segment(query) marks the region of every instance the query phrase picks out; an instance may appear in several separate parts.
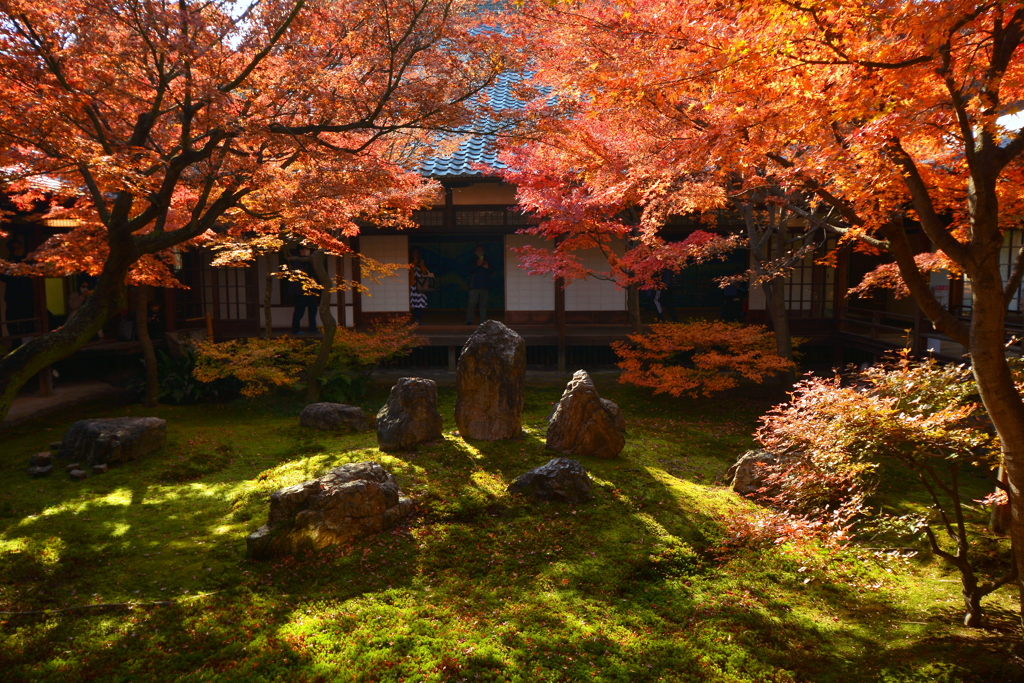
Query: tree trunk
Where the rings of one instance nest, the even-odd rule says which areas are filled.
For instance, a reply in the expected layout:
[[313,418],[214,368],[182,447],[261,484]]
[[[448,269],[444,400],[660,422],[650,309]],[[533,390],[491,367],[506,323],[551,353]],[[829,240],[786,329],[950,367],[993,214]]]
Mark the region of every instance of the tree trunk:
[[269,254],[264,254],[262,258],[264,262],[266,272],[265,277],[264,300],[265,334],[265,338],[269,339],[272,335],[272,303],[273,279],[271,271],[271,262]]
[[[1001,535],[1008,533],[1010,523],[1011,508],[1008,497],[1006,503],[996,503],[991,506],[989,527],[992,532]],[[1008,483],[1006,469],[1001,464],[996,475],[1002,484],[1007,485]]]
[[[788,315],[785,304],[785,283],[783,278],[775,278],[767,283],[764,288],[769,316],[772,323],[776,346],[778,355],[788,360],[793,360],[792,339],[789,326]],[[790,390],[795,383],[795,370],[786,370],[779,373],[778,378],[781,387],[785,390]]]
[[1018,573],[1017,583],[1024,602],[1024,572],[1019,571],[1024,565],[1024,510],[1020,509],[1024,488],[1024,404],[1016,388],[1005,355],[1005,309],[1002,281],[997,269],[991,268],[972,276],[974,299],[970,335],[970,350],[973,370],[982,400],[1002,443],[1003,464],[1006,470],[1011,507],[1010,534],[1013,552]]
[[123,245],[111,244],[111,251],[94,292],[62,327],[34,338],[0,359],[0,423],[6,417],[16,395],[23,385],[45,367],[72,354],[94,336],[117,309],[123,283],[127,272],[133,260],[124,253],[128,250]]
[[137,334],[142,348],[145,365],[146,381],[146,389],[142,404],[147,407],[154,407],[158,405],[159,391],[159,382],[157,365],[154,347],[148,329],[148,287],[141,286],[136,288],[137,297],[135,314]]
[[331,300],[333,292],[326,262],[326,256],[321,250],[312,255],[311,261],[317,281],[322,287],[318,312],[323,323],[324,333],[317,356],[308,372],[307,387],[307,400],[310,404],[320,400],[321,394],[320,378],[326,368],[329,358],[337,328],[337,323],[331,311]]

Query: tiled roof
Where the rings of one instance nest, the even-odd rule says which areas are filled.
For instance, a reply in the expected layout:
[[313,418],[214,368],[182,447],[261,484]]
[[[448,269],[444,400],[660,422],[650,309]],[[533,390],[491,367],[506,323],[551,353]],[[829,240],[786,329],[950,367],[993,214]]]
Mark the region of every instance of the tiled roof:
[[[506,124],[497,121],[487,113],[482,113],[470,129],[474,132],[466,135],[458,145],[457,149],[449,155],[430,158],[422,164],[418,170],[423,175],[436,178],[469,177],[480,177],[487,174],[474,166],[481,165],[497,170],[505,166],[497,160],[496,136]],[[506,73],[500,75],[494,84],[484,91],[487,108],[494,111],[522,110],[527,103],[513,95],[513,87],[525,77],[518,73]]]

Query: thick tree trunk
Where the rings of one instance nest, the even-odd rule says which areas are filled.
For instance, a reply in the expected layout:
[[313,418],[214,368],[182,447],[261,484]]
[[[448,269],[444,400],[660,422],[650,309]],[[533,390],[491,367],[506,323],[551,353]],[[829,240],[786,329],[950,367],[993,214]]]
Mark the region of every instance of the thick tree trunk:
[[308,372],[307,389],[307,402],[312,403],[320,401],[321,393],[320,378],[326,368],[329,358],[337,328],[337,323],[331,311],[331,300],[333,292],[326,262],[326,255],[319,251],[312,256],[312,263],[318,283],[322,286],[320,302],[318,311],[323,325],[324,333],[317,356]]
[[159,391],[159,382],[157,364],[153,343],[148,330],[148,287],[142,286],[137,288],[137,297],[135,314],[137,334],[142,348],[145,366],[146,378],[146,389],[142,404],[147,407],[153,407],[158,405]]
[[1024,566],[1024,510],[1020,509],[1024,488],[1024,404],[1015,386],[1005,354],[1005,306],[1001,280],[997,269],[985,269],[990,272],[971,278],[974,297],[970,336],[970,348],[972,367],[982,400],[1002,443],[1003,464],[1006,470],[1011,505],[1010,534],[1015,561],[1018,568],[1017,584],[1024,601],[1024,574],[1018,570]]
[[[785,283],[783,278],[775,278],[765,285],[766,302],[770,319],[772,323],[776,344],[777,354],[788,360],[793,360],[792,339],[789,326],[788,315],[785,304]],[[795,383],[795,372],[790,370],[779,372],[778,379],[780,384],[785,391],[791,389]]]
[[128,249],[112,244],[111,252],[105,265],[94,292],[62,327],[37,337],[0,359],[0,423],[6,417],[16,395],[23,385],[45,367],[72,354],[94,336],[117,309],[121,291],[126,274],[133,260],[125,254]]

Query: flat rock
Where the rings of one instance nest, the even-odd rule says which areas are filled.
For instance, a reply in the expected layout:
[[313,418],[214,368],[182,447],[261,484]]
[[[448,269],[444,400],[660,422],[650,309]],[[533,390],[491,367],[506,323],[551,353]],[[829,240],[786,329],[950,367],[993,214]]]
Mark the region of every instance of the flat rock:
[[580,463],[575,460],[566,458],[554,458],[544,465],[533,469],[517,478],[508,487],[509,492],[535,496],[540,499],[557,502],[580,503],[592,499],[590,478]]
[[392,452],[406,451],[420,444],[442,439],[443,420],[437,409],[437,385],[433,380],[418,378],[400,378],[391,391],[387,402],[376,415],[376,428],[378,443],[381,450]]
[[53,458],[51,452],[41,452],[34,455],[30,458],[30,467],[42,467],[51,466]]
[[76,481],[83,480],[89,476],[85,470],[77,469],[73,469],[68,472],[71,479]]
[[104,464],[99,464],[93,465],[92,470],[92,475],[98,475],[107,473],[109,468],[107,464],[103,463]]
[[257,557],[305,552],[351,541],[356,538],[386,530],[408,515],[414,508],[412,501],[403,495],[393,476],[375,462],[361,462],[336,467],[322,477],[279,490],[271,494],[268,523],[246,538],[249,555]]
[[578,370],[568,384],[549,421],[546,439],[546,448],[569,455],[603,458],[615,458],[625,446],[625,421],[620,409],[614,402],[600,398],[592,381],[586,371]]
[[49,445],[49,450],[52,451],[59,451],[61,447],[62,443],[61,441],[54,441],[56,442],[51,442]]
[[50,475],[53,469],[52,465],[47,465],[45,466],[33,466],[28,469],[28,473],[31,477],[35,478],[39,478],[44,477]]
[[310,404],[304,407],[300,415],[300,426],[329,431],[349,431],[364,432],[369,430],[369,423],[363,410],[359,407],[336,403],[323,402]]
[[[726,473],[724,478],[734,491],[743,495],[750,495],[755,494],[761,489],[765,487],[765,478],[768,473],[764,465],[774,465],[777,461],[776,456],[763,450],[749,450],[742,454]],[[769,490],[768,495],[774,495]]]
[[163,447],[166,442],[166,420],[154,417],[126,417],[82,420],[73,424],[65,434],[58,457],[65,459],[73,459],[89,466],[96,464],[118,464],[136,459]]
[[481,324],[466,342],[459,356],[455,379],[457,394],[455,406],[455,421],[461,436],[466,439],[489,441],[520,438],[522,433],[526,362],[526,343],[518,334],[497,321],[489,320]]

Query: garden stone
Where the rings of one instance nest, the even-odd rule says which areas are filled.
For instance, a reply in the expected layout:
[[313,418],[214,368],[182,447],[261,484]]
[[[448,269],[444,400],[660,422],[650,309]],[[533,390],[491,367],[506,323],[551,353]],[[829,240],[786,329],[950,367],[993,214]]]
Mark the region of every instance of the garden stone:
[[278,490],[271,495],[268,523],[246,538],[248,553],[254,557],[305,552],[351,541],[356,538],[389,529],[413,511],[414,505],[410,499],[403,495],[394,477],[375,462],[363,462],[344,465],[333,469],[323,477]]
[[56,442],[51,442],[49,445],[49,450],[52,451],[59,451],[61,447],[62,443],[61,441],[54,441]]
[[81,464],[77,462],[67,464],[65,468],[67,472],[78,469],[81,469]]
[[625,446],[625,421],[620,409],[614,402],[600,398],[592,381],[586,371],[580,370],[573,375],[551,417],[547,431],[546,448],[569,455],[605,458],[615,458]]
[[68,472],[71,479],[77,481],[84,480],[88,475],[86,471],[79,469],[73,469]]
[[109,469],[107,464],[97,464],[92,466],[92,474],[95,475],[105,474]]
[[520,438],[522,433],[526,362],[526,343],[518,334],[497,321],[489,320],[481,324],[466,342],[459,356],[455,379],[457,394],[455,406],[455,421],[461,436],[466,439],[491,441]]
[[364,432],[369,430],[369,425],[366,416],[361,408],[338,403],[321,402],[307,405],[302,410],[300,416],[300,426],[322,430],[331,431],[352,430],[358,432]]
[[117,464],[133,460],[163,447],[166,442],[166,420],[153,417],[115,418],[82,420],[73,424],[64,435],[59,455],[63,459],[76,459],[85,464]]
[[544,465],[536,468],[520,476],[508,486],[508,491],[512,493],[531,494],[543,500],[559,502],[579,503],[591,500],[591,480],[582,465],[575,460],[564,458],[554,458]]
[[381,450],[392,452],[409,450],[419,444],[442,439],[442,431],[443,421],[437,409],[437,385],[433,380],[407,377],[399,379],[392,389],[386,404],[381,408],[376,417],[376,427],[378,443]]
[[52,465],[47,465],[45,466],[33,466],[28,469],[28,473],[31,477],[35,478],[39,478],[47,476],[51,473],[53,469]]
[[766,471],[762,464],[774,464],[778,461],[775,456],[763,450],[749,450],[741,455],[725,474],[725,481],[731,485],[732,490],[742,495],[752,495],[765,486]]
[[44,467],[52,465],[52,456],[51,452],[41,452],[34,455],[30,458],[30,467]]

